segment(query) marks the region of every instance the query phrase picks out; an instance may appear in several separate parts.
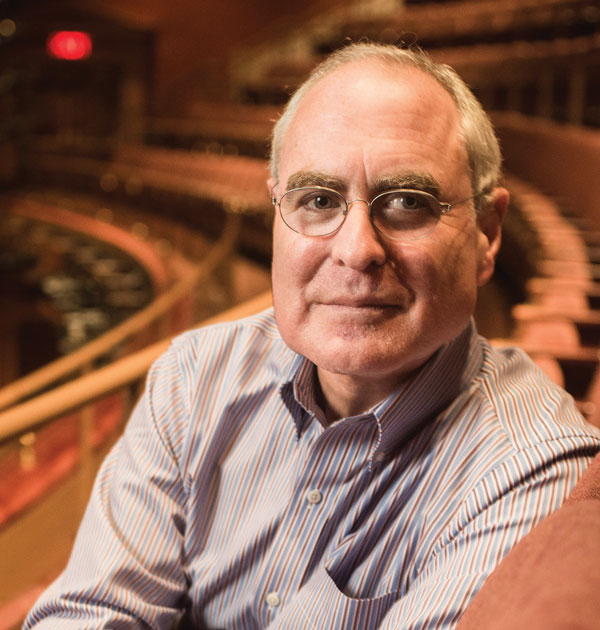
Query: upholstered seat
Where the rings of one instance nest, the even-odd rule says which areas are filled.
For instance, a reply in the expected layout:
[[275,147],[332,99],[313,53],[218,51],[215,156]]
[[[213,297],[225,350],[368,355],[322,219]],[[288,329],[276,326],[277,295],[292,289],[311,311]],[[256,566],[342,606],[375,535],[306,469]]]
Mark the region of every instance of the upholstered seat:
[[516,545],[489,577],[460,620],[456,630],[600,630],[600,455],[598,455],[571,493],[566,503],[558,510],[543,521]]

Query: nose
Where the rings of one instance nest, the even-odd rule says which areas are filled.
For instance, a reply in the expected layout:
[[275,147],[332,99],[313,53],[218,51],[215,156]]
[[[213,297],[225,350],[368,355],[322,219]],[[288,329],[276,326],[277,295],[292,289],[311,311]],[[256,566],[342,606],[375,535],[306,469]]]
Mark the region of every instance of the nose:
[[346,217],[341,227],[332,237],[332,257],[336,263],[344,265],[357,270],[363,270],[372,265],[380,266],[385,263],[387,255],[377,232],[371,221],[368,203],[360,198],[348,203],[348,209]]

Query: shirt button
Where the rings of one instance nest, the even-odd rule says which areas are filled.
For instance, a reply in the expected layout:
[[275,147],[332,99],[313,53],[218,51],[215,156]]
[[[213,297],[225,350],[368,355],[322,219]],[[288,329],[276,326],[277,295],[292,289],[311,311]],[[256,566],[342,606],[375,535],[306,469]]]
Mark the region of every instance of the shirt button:
[[317,504],[321,502],[323,498],[322,493],[317,489],[313,489],[308,492],[306,497],[309,504],[313,505]]
[[266,598],[266,602],[269,607],[275,607],[279,606],[280,602],[280,598],[278,593],[276,592],[271,592],[267,594]]
[[378,451],[375,456],[375,460],[378,462],[380,462],[384,461],[386,457],[386,453],[382,451]]

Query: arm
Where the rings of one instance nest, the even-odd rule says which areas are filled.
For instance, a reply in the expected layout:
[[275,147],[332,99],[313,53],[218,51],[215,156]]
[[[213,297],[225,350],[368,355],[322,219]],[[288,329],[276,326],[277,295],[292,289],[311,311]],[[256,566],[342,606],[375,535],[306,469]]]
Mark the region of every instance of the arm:
[[[44,593],[31,612],[25,624],[24,629],[79,629],[84,625],[87,630],[112,627],[127,628],[170,628],[183,604],[187,583],[182,561],[182,549],[184,530],[185,492],[172,447],[157,426],[152,399],[152,372],[146,392],[136,407],[124,434],[102,465],[67,568],[54,584]],[[171,406],[173,415],[182,410],[176,401]]]

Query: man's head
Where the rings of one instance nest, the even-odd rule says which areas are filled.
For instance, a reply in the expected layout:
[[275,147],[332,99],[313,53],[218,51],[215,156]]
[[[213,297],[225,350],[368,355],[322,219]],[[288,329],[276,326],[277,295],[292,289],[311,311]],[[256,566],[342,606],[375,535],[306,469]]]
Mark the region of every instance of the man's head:
[[[277,201],[290,189],[318,186],[334,190],[315,201],[311,198],[305,203],[311,214],[339,201],[339,195],[352,202],[340,228],[325,236],[307,236],[289,229],[278,211],[274,226],[273,293],[277,322],[285,343],[317,364],[322,391],[332,407],[337,407],[331,399],[346,388],[358,402],[347,405],[339,399],[339,411],[359,411],[391,391],[399,381],[465,328],[474,310],[477,288],[490,278],[500,240],[500,225],[507,201],[506,191],[495,187],[499,172],[499,150],[487,119],[462,82],[449,70],[437,69],[435,74],[425,68],[434,67],[425,57],[394,49],[361,45],[342,50],[323,64],[293,99],[275,130],[272,164],[273,176],[268,183]],[[440,201],[456,204],[482,192],[478,217],[472,200],[460,203],[434,221],[434,230],[418,238],[389,234],[372,224],[367,202],[389,189],[415,189],[431,193]]]
[[[501,152],[492,126],[480,103],[457,73],[447,65],[434,63],[428,55],[419,50],[401,49],[391,45],[364,43],[357,43],[337,50],[316,67],[289,100],[280,118],[274,127],[271,144],[270,171],[272,178],[278,181],[280,154],[286,131],[305,95],[324,77],[343,65],[354,61],[368,60],[398,68],[406,66],[417,68],[428,74],[441,84],[454,100],[460,115],[461,132],[467,152],[472,181],[473,195],[488,192],[499,182],[501,164]],[[476,208],[485,205],[485,197],[481,197]]]

